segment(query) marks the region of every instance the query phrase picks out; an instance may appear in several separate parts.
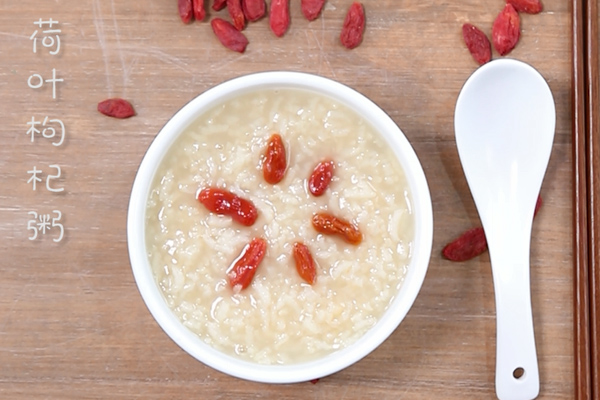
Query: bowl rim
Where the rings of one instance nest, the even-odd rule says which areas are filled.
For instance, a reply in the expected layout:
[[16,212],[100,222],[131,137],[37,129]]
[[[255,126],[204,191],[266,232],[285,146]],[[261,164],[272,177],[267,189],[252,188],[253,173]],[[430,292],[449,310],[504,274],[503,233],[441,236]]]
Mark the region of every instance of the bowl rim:
[[[148,148],[140,164],[133,183],[127,214],[127,238],[130,263],[137,287],[149,311],[166,334],[187,353],[211,368],[238,378],[265,383],[293,383],[313,380],[335,373],[353,364],[369,354],[388,338],[402,321],[412,306],[420,290],[426,275],[431,255],[433,236],[433,219],[432,204],[426,176],[414,150],[406,137],[392,118],[371,100],[357,91],[341,83],[328,78],[303,72],[281,71],[268,71],[243,75],[223,82],[212,87],[195,97],[174,114],[160,130]],[[206,343],[182,324],[168,306],[154,278],[147,255],[144,231],[147,197],[158,166],[167,151],[183,130],[201,114],[218,103],[243,93],[275,87],[298,88],[317,92],[339,101],[360,114],[369,122],[393,150],[405,173],[413,203],[419,206],[414,208],[415,218],[415,234],[408,271],[400,288],[384,314],[375,325],[353,344],[314,361],[285,365],[263,365],[239,359],[221,352]]]

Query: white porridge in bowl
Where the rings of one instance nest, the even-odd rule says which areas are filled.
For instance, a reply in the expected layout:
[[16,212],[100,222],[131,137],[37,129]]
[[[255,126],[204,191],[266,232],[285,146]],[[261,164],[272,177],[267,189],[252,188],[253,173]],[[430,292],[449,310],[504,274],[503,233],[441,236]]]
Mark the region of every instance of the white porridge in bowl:
[[[305,90],[284,87],[250,92],[225,101],[199,116],[175,141],[161,162],[152,184],[146,211],[146,247],[153,274],[168,305],[186,327],[215,349],[242,359],[261,364],[293,364],[313,360],[351,345],[376,324],[398,292],[409,267],[415,232],[414,210],[406,177],[394,153],[370,124],[350,108],[326,96]],[[252,202],[258,211],[257,220],[250,226],[241,225],[230,217],[210,212],[198,201],[198,192],[207,187],[224,189]],[[265,255],[248,287],[238,291],[230,286],[226,272],[252,238],[263,238],[267,244]],[[316,213],[328,213],[349,221],[361,231],[363,241],[355,246],[338,237],[318,233],[310,222]],[[262,164],[267,142],[274,133],[281,135],[286,149],[287,167],[282,180],[274,185],[264,181]],[[295,242],[301,242],[309,248],[316,265],[316,279],[312,285],[301,278],[295,266],[292,252]],[[323,195],[316,197],[308,190],[307,182],[315,166],[325,159],[334,163],[333,179]]]

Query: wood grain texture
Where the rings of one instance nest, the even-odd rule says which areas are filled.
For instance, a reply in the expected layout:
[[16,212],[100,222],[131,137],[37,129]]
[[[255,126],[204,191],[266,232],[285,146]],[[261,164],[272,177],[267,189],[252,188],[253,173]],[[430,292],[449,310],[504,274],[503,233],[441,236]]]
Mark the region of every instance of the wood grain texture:
[[588,280],[589,276],[588,229],[588,204],[587,153],[586,84],[587,78],[586,74],[585,31],[584,2],[580,0],[573,0],[572,4],[573,50],[573,176],[574,212],[573,218],[574,226],[574,322],[575,374],[575,399],[592,399],[591,384],[589,310],[589,291]]
[[591,358],[590,362],[591,388],[593,398],[600,398],[600,258],[599,240],[600,236],[600,120],[600,91],[599,87],[600,73],[598,55],[598,48],[600,41],[598,34],[599,15],[597,1],[587,0],[585,9],[586,75],[586,104],[587,148],[588,207],[589,211],[588,223],[589,241],[589,288],[590,350]]
[[[0,225],[2,272],[0,279],[0,399],[160,399],[165,398],[242,399],[494,399],[495,337],[495,309],[489,257],[485,254],[469,262],[454,264],[439,255],[445,243],[479,222],[456,152],[453,127],[454,106],[460,87],[477,66],[462,43],[461,24],[471,21],[490,36],[492,23],[503,4],[492,0],[436,1],[396,0],[364,1],[368,25],[362,45],[350,52],[339,45],[339,31],[350,0],[329,0],[320,18],[310,23],[303,19],[298,1],[291,2],[292,23],[286,35],[279,40],[269,30],[266,18],[250,25],[245,31],[250,43],[244,55],[225,50],[214,37],[208,23],[181,24],[174,1],[129,2],[57,0],[50,2],[26,0],[0,3],[0,108],[4,120],[0,127]],[[316,384],[268,385],[237,380],[210,369],[184,353],[158,327],[144,305],[133,280],[126,247],[126,213],[131,186],[141,159],[159,129],[181,106],[205,90],[231,77],[272,69],[305,71],[332,78],[351,86],[373,99],[398,123],[421,159],[432,193],[435,226],[432,259],[423,288],[405,321],[384,344],[362,361]],[[575,392],[574,279],[572,271],[578,252],[573,250],[573,181],[574,173],[572,71],[572,9],[568,1],[545,0],[543,14],[522,16],[522,38],[510,56],[530,63],[546,78],[555,97],[557,116],[555,144],[541,194],[545,201],[534,225],[531,260],[532,297],[541,382],[540,399],[572,399]],[[65,240],[56,245],[50,235],[34,241],[28,240],[28,211],[46,212],[61,209],[66,230]],[[38,18],[59,20],[62,43],[60,55],[52,56],[43,48],[34,55],[30,38]],[[67,131],[66,143],[58,148],[39,135],[33,144],[27,134],[27,121],[47,116],[64,120]],[[46,170],[53,164],[61,165],[62,177],[54,182],[66,190],[58,195],[41,188],[34,192],[26,180],[33,165]],[[138,115],[126,120],[111,119],[96,113],[96,102],[115,95],[129,99]],[[30,89],[26,81],[35,72],[47,77],[54,68],[62,81],[54,101],[48,88]]]

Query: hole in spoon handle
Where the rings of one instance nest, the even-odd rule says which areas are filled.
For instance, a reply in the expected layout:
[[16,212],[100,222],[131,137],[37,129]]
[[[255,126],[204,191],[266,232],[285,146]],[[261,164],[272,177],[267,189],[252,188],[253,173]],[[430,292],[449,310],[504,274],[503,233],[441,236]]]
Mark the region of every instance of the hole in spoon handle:
[[519,379],[524,378],[525,374],[525,370],[521,367],[517,367],[513,372],[513,377],[518,380]]
[[[510,281],[509,285],[495,285],[497,319],[496,370],[496,392],[499,400],[528,400],[535,399],[539,392],[539,375],[529,289],[529,280],[525,276],[520,276]],[[521,267],[516,269],[522,271],[526,269]],[[519,274],[510,274],[514,276]]]
[[[531,400],[536,398],[539,393],[539,374],[535,349],[535,344],[532,339],[522,337],[515,340],[523,343],[520,344],[513,342],[515,346],[505,351],[506,345],[512,345],[509,343],[498,343],[497,352],[496,379],[496,392],[499,400]],[[524,349],[526,348],[534,350],[523,352],[518,351],[519,348]]]

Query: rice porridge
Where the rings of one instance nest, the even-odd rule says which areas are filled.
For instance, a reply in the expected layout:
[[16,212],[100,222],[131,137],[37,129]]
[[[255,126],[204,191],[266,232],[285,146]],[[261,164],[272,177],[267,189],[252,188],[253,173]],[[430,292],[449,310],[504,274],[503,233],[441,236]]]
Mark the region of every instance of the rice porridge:
[[[413,206],[404,173],[392,152],[369,124],[349,108],[330,98],[303,90],[282,88],[249,93],[218,105],[200,117],[179,136],[162,162],[154,179],[146,210],[146,239],[148,256],[157,282],[169,306],[186,326],[214,348],[231,355],[261,364],[289,364],[312,360],[350,345],[375,325],[398,291],[408,268],[414,234]],[[240,225],[228,217],[211,213],[198,202],[197,193],[208,186],[223,188],[252,201],[258,210],[258,220],[250,227]],[[253,237],[261,237],[267,241],[267,252],[249,287],[236,294],[229,285],[226,271]],[[320,234],[311,226],[311,217],[318,212],[327,212],[353,222],[362,231],[363,241],[355,247],[337,237]],[[265,182],[261,165],[267,141],[273,133],[280,133],[286,147],[288,167],[282,181],[274,185]],[[317,266],[316,282],[310,286],[297,274],[291,249],[297,240],[310,248]],[[307,181],[314,167],[324,159],[334,160],[335,166],[332,182],[323,196],[315,197],[308,191]]]

